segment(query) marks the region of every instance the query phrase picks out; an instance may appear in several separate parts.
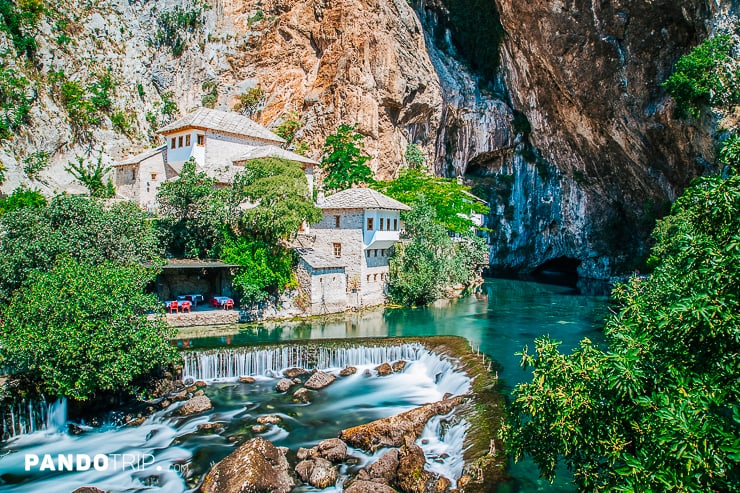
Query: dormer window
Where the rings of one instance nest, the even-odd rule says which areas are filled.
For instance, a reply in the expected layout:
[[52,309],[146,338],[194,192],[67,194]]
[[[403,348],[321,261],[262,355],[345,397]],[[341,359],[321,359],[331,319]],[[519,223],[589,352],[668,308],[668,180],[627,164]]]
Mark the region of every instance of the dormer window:
[[186,147],[190,147],[191,143],[191,135],[189,134],[188,133],[185,137],[185,145]]
[[205,140],[205,135],[201,134],[197,134],[199,135],[196,135],[196,145],[199,146],[204,146]]
[[370,217],[372,218],[367,218],[367,229],[368,231],[372,231],[374,228],[374,218]]
[[178,139],[178,148],[184,147],[183,146],[183,136],[179,136]]
[[170,148],[173,149],[177,148],[176,147],[176,138],[173,137],[171,140],[171,144]]

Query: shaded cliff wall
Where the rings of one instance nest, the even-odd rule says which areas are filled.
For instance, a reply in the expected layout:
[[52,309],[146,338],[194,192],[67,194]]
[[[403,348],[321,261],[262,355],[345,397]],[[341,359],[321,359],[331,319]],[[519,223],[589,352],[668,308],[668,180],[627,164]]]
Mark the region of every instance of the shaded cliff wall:
[[[500,40],[499,59],[491,60],[491,53],[465,52],[460,38],[467,23],[474,26],[476,11],[492,19],[477,0],[443,0],[419,5],[447,104],[440,133],[444,146],[438,144],[437,169],[465,176],[475,187],[475,192],[491,201],[491,265],[502,270],[532,271],[547,261],[564,257],[581,261],[579,272],[585,276],[601,278],[636,267],[648,248],[647,238],[656,217],[661,217],[692,177],[711,171],[714,158],[713,121],[684,121],[674,117],[672,104],[660,85],[670,73],[674,62],[709,33],[712,19],[733,6],[722,2],[620,1],[616,2],[566,1],[532,1],[498,0],[493,8],[506,34]],[[460,115],[477,111],[486,115],[467,122]],[[469,70],[439,70],[440,65],[448,67],[456,61]],[[458,84],[449,81],[467,74],[474,83]],[[458,52],[444,48],[449,41]],[[459,18],[467,8],[469,18]],[[452,150],[456,157],[445,160]]]

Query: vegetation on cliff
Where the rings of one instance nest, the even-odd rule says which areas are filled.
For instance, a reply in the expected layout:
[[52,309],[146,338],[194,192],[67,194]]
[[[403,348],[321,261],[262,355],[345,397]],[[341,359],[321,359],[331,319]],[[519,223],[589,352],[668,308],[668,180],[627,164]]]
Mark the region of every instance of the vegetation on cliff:
[[[725,169],[723,175],[698,178],[673,205],[670,215],[659,222],[652,235],[655,243],[649,263],[655,268],[649,278],[634,277],[613,290],[617,310],[606,323],[607,348],[598,347],[586,339],[570,356],[558,352],[558,343],[547,338],[537,339],[533,353],[524,348],[522,365],[533,369],[533,382],[516,386],[508,434],[509,450],[517,457],[530,453],[544,475],[552,480],[558,460],[564,460],[582,491],[740,491],[740,476],[740,384],[740,367],[736,358],[740,348],[740,182],[736,136],[727,140],[721,156]],[[722,80],[723,63],[704,64],[727,39],[723,37],[707,41],[676,64],[679,71],[700,61],[713,72],[687,70],[673,81],[683,80],[679,86],[667,85],[680,98],[689,95],[681,104],[735,104],[736,80],[703,93],[707,81]],[[712,93],[721,88],[726,94]]]
[[370,160],[370,156],[366,155],[363,150],[363,135],[355,131],[357,125],[341,124],[336,132],[327,136],[325,142],[323,150],[324,156],[321,162],[323,177],[323,186],[328,191],[340,191],[356,185],[368,184],[373,182],[373,172],[365,163]]

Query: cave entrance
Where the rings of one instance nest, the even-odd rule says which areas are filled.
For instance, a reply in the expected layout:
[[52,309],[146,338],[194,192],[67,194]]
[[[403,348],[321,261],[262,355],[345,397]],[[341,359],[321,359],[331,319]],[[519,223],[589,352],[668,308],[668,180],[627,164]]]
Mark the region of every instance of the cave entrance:
[[555,284],[571,286],[575,286],[578,281],[578,268],[581,264],[580,260],[568,257],[560,257],[548,260],[536,268],[532,274],[535,279],[539,281]]

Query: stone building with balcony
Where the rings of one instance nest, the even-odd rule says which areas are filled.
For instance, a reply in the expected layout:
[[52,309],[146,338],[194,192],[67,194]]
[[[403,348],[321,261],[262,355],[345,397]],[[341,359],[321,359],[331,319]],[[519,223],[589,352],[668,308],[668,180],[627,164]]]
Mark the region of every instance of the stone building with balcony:
[[297,251],[299,255],[298,277],[312,314],[330,313],[382,304],[385,302],[391,249],[400,239],[400,233],[403,227],[399,212],[411,210],[408,206],[377,191],[365,188],[351,188],[326,197],[320,197],[316,205],[323,210],[323,218],[317,223],[313,224],[297,237]]
[[313,174],[316,161],[281,148],[285,140],[247,117],[237,113],[204,108],[200,108],[185,116],[157,130],[166,144],[128,158],[114,165],[114,182],[119,197],[135,201],[143,208],[153,211],[156,207],[156,195],[158,187],[165,181],[179,176],[184,163],[191,159],[195,161],[197,171],[205,173],[216,180],[217,185],[225,186],[232,182],[235,175],[252,159],[272,157],[298,162],[304,170],[311,193],[313,188]]

